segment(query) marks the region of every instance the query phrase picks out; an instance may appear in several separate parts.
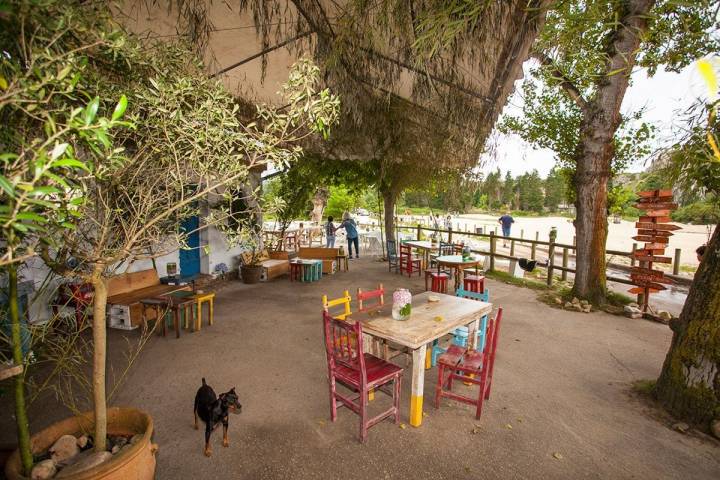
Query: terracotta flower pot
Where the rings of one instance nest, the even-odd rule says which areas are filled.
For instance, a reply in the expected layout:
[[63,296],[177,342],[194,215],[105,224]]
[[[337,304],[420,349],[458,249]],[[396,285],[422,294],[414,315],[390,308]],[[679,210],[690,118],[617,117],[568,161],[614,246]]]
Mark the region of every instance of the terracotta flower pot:
[[[72,479],[79,480],[101,479],[106,480],[152,480],[155,474],[157,445],[152,443],[153,421],[149,415],[139,410],[131,408],[114,407],[108,409],[108,435],[117,435],[130,436],[142,433],[143,438],[129,448],[116,454],[107,462],[74,475]],[[88,412],[79,416],[69,418],[57,423],[34,435],[31,439],[31,447],[34,454],[45,452],[64,434],[77,435],[93,432],[93,412]],[[21,474],[20,453],[16,450],[9,459],[5,467],[5,474],[9,480],[28,479]]]
[[244,283],[249,284],[254,284],[259,282],[261,278],[263,266],[259,265],[242,265],[241,268],[241,276]]

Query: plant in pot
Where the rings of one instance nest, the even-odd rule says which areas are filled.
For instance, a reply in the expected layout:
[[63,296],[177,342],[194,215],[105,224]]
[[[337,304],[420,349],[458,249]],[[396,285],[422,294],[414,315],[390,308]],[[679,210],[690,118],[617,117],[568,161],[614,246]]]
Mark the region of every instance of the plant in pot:
[[[183,244],[187,232],[179,232],[177,226],[184,217],[201,214],[199,207],[208,195],[224,187],[245,186],[250,171],[271,163],[284,164],[295,160],[301,150],[287,147],[316,132],[325,133],[337,117],[338,100],[326,91],[316,92],[319,70],[308,61],[298,62],[283,90],[288,108],[280,112],[258,107],[255,122],[240,120],[238,104],[218,82],[209,79],[192,51],[184,44],[162,44],[162,48],[146,48],[114,23],[105,5],[78,1],[46,2],[39,6],[30,1],[17,3],[0,17],[0,33],[9,53],[0,59],[1,84],[0,113],[9,133],[3,139],[1,187],[4,205],[21,205],[25,198],[37,199],[34,208],[57,210],[57,221],[48,221],[31,208],[20,212],[4,231],[27,233],[41,224],[44,229],[5,245],[2,257],[9,265],[38,254],[57,273],[88,282],[93,286],[92,385],[93,411],[54,425],[30,439],[26,416],[18,415],[19,450],[5,467],[9,479],[29,475],[33,457],[62,435],[93,431],[95,454],[107,453],[107,432],[126,431],[141,435],[141,441],[126,453],[73,478],[153,478],[155,465],[151,442],[152,418],[132,409],[108,408],[106,390],[106,331],[107,281],[123,263],[163,255]],[[202,139],[188,125],[205,125]],[[60,197],[68,205],[58,210],[51,202]],[[7,165],[29,173],[27,178],[15,175]],[[14,339],[17,313],[11,302]],[[41,182],[34,178],[49,164]],[[119,121],[128,107],[127,123]],[[70,257],[79,267],[68,269]],[[42,52],[29,59],[25,52]]]

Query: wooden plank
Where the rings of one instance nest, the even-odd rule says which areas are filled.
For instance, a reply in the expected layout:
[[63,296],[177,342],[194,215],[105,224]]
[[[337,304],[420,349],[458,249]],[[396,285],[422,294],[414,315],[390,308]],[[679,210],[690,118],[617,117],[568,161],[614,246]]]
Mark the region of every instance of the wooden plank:
[[673,236],[674,235],[670,231],[654,230],[638,229],[638,234],[641,235],[652,236],[666,238]]
[[635,253],[639,254],[640,255],[663,255],[665,252],[665,248],[655,249],[643,248],[635,251]]
[[653,254],[663,254],[665,249],[666,249],[666,245],[665,245],[661,243],[646,243],[643,248],[644,251],[652,251]]
[[644,235],[638,235],[631,238],[641,242],[648,242],[661,244],[665,244],[669,243],[669,238],[664,236]]
[[672,263],[672,257],[668,257],[651,255],[646,255],[638,253],[634,253],[632,256],[635,260],[640,261],[646,262],[663,263],[668,263],[668,264]]
[[673,199],[673,196],[663,196],[661,197],[643,197],[636,199],[637,203],[645,204],[660,203],[672,203]]
[[674,203],[664,202],[659,202],[655,203],[639,203],[635,204],[635,207],[642,210],[674,210],[678,208],[678,204]]
[[628,292],[632,294],[644,294],[647,289],[649,294],[653,294],[651,293],[658,293],[659,291],[660,290],[649,288],[650,289],[643,288],[645,287],[634,287],[628,290]]
[[[660,209],[662,210],[649,211],[645,212],[645,216],[655,218],[669,218],[669,217],[671,210],[667,209]],[[656,220],[657,223],[664,223],[659,220]]]
[[0,365],[0,381],[16,376],[23,374],[23,365],[16,365],[12,364],[10,365]]
[[673,282],[670,278],[658,277],[651,275],[631,274],[631,279],[634,283],[639,284],[645,282],[655,282],[659,283],[672,284]]
[[666,290],[666,287],[658,283],[652,282],[647,282],[639,281],[635,284],[639,287],[648,288],[654,289],[659,291]]
[[667,231],[669,232],[682,229],[680,227],[675,225],[659,223],[645,222],[640,221],[635,223],[635,227],[639,229],[643,229],[659,231]]
[[668,196],[672,196],[673,194],[672,190],[668,189],[657,189],[653,190],[636,192],[638,196],[643,197],[652,197],[661,196],[659,197]]
[[669,212],[664,216],[649,216],[648,214],[639,217],[639,222],[648,223],[658,224],[667,223],[671,221],[670,216],[669,218]]
[[107,283],[108,298],[114,296],[152,286],[161,284],[157,273],[153,268],[145,270],[117,275],[110,278]]
[[631,274],[635,274],[654,275],[658,277],[663,277],[665,273],[662,271],[649,268],[639,267],[631,267]]

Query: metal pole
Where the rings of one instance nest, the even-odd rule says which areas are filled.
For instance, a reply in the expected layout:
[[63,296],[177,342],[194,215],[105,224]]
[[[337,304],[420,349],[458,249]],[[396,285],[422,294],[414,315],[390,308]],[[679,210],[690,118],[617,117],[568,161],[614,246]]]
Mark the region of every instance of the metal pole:
[[675,251],[673,267],[673,274],[678,276],[680,269],[681,249],[677,248],[676,247]]

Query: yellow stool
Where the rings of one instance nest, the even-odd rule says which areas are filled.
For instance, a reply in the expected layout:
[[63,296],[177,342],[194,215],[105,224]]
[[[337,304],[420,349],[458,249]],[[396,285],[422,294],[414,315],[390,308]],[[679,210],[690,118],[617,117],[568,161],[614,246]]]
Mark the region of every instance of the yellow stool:
[[196,299],[197,303],[196,331],[199,331],[201,329],[202,319],[202,306],[204,302],[208,303],[209,310],[208,317],[208,325],[213,325],[214,315],[213,317],[214,309],[214,302],[215,292],[206,292],[208,293],[196,294],[194,298]]

